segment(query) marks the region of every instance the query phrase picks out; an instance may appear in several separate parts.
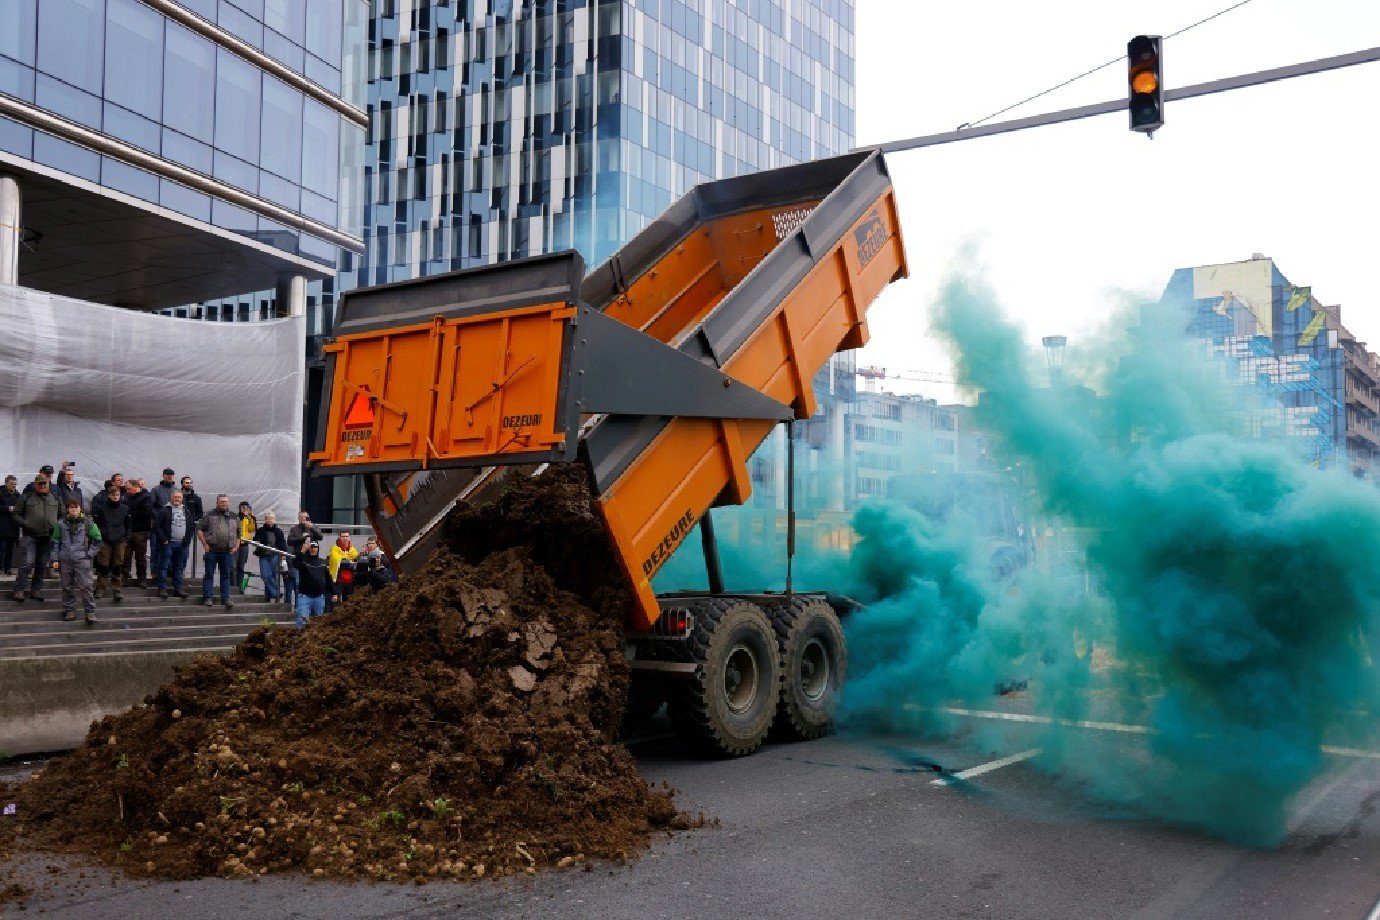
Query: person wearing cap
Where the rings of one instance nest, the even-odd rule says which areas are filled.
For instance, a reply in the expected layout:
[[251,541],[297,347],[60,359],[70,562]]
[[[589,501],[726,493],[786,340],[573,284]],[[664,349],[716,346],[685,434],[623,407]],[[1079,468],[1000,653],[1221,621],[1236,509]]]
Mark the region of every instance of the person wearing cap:
[[162,479],[151,490],[152,499],[154,503],[155,510],[164,507],[170,503],[172,493],[179,490],[175,475],[175,471],[171,468],[164,468],[162,472]]
[[297,574],[296,626],[300,629],[305,627],[310,618],[322,615],[325,611],[326,596],[332,589],[332,582],[326,562],[320,553],[320,544],[313,540],[308,540],[299,554],[295,558],[293,564]]
[[101,533],[102,545],[96,559],[96,578],[94,592],[97,597],[103,596],[107,581],[112,591],[112,599],[116,604],[122,601],[123,578],[125,569],[125,558],[130,532],[130,510],[123,500],[123,490],[112,481],[104,494],[92,500],[91,517]]
[[7,576],[13,574],[13,562],[14,550],[18,542],[20,533],[18,524],[10,512],[22,496],[17,486],[17,477],[11,474],[6,476],[0,489],[0,572]]
[[33,491],[25,493],[11,510],[11,514],[18,524],[20,533],[21,562],[11,598],[17,603],[22,603],[26,597],[42,602],[42,583],[49,559],[52,529],[57,523],[60,514],[58,501],[52,493],[47,475],[39,474],[32,483]]
[[[56,478],[54,468],[51,464],[44,464],[40,468],[34,479],[27,484],[23,490],[25,494],[32,494],[35,490],[35,486],[38,480],[38,476],[45,477],[51,487],[54,483]],[[56,497],[56,492],[54,488],[52,491]]]
[[101,534],[96,524],[83,513],[80,501],[74,497],[65,502],[65,514],[54,527],[51,536],[54,569],[59,571],[63,602],[63,620],[75,621],[77,600],[81,599],[86,623],[96,623],[93,583],[93,563],[103,545]]

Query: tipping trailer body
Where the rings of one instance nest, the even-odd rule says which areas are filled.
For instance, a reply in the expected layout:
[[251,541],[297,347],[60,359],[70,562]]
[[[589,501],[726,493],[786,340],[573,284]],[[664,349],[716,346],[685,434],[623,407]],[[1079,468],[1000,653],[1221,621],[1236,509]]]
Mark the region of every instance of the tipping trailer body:
[[636,602],[631,607],[629,631],[650,631],[662,614],[651,578],[713,505],[744,503],[752,491],[746,461],[778,422],[814,414],[812,378],[832,353],[866,343],[865,311],[886,284],[907,273],[892,185],[879,153],[853,154],[700,185],[586,278],[580,257],[570,252],[350,292],[343,300],[334,342],[325,348],[330,394],[324,402],[311,464],[317,475],[377,474],[375,523],[395,557],[416,551],[422,534],[388,530],[388,521],[406,519],[414,529],[433,528],[458,497],[478,493],[506,468],[582,460]]

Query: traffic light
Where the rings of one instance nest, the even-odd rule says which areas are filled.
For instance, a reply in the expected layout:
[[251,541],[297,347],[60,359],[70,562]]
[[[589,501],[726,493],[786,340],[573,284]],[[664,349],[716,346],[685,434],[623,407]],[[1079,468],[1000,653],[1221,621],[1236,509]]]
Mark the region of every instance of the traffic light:
[[1127,43],[1129,93],[1128,104],[1131,130],[1151,134],[1164,125],[1164,99],[1161,36],[1138,35]]

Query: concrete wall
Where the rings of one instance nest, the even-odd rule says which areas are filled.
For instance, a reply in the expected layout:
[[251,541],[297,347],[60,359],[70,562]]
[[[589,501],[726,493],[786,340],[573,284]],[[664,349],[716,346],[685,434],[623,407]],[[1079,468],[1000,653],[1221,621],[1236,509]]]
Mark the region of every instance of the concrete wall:
[[0,755],[16,755],[65,750],[81,745],[93,721],[137,704],[170,678],[175,667],[192,659],[198,653],[184,652],[138,652],[91,655],[0,659]]

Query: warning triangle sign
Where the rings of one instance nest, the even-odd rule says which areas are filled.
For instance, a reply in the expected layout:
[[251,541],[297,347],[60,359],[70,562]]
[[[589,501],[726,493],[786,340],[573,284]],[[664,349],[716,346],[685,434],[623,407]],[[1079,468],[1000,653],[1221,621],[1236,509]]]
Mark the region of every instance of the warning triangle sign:
[[352,429],[361,428],[371,428],[375,420],[374,410],[367,393],[359,390],[354,397],[348,409],[343,423],[344,427]]

